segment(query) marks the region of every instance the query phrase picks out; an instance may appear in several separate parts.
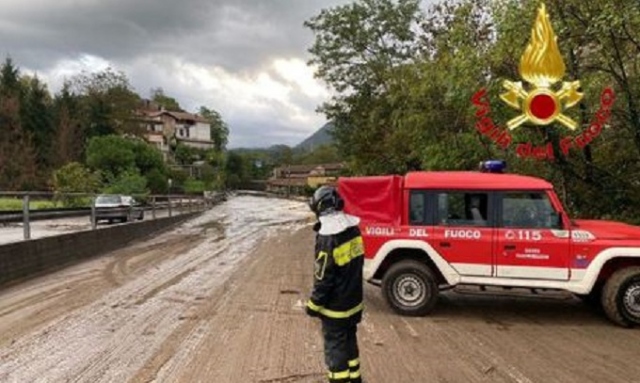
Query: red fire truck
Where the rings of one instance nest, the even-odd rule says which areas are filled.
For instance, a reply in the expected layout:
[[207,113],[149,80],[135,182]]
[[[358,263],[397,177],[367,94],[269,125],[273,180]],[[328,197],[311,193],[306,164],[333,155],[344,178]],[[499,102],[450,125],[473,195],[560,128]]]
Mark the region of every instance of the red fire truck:
[[534,293],[551,290],[563,290],[601,306],[611,321],[625,328],[640,324],[640,227],[618,222],[599,220],[574,220],[568,216],[551,183],[539,178],[505,173],[505,161],[485,161],[479,171],[445,171],[411,172],[403,176],[396,175],[339,178],[338,188],[345,201],[345,211],[360,217],[366,255],[364,276],[367,281],[381,287],[384,297],[393,310],[402,315],[421,316],[432,312],[441,290],[466,285],[507,288],[524,288]]

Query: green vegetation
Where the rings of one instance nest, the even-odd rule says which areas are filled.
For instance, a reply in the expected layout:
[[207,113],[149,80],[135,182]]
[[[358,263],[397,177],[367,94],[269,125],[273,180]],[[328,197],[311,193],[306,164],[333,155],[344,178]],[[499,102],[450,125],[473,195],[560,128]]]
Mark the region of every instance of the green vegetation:
[[[228,132],[228,128],[218,111],[203,106],[197,110],[211,123],[211,136],[217,146],[208,152],[178,146],[173,154],[178,165],[192,165],[194,161],[201,161],[199,176],[191,177],[182,170],[171,167],[177,163],[165,163],[161,152],[144,140],[145,129],[135,111],[141,106],[141,97],[133,91],[125,74],[109,69],[95,73],[81,73],[67,81],[59,93],[53,96],[37,77],[22,75],[10,58],[0,68],[0,115],[4,136],[0,144],[0,191],[51,190],[56,191],[56,201],[66,206],[86,206],[86,198],[65,196],[65,193],[121,193],[141,195],[152,193],[200,193],[204,191],[224,188],[224,175],[216,174],[223,172]],[[168,110],[184,111],[176,100],[159,89],[152,90],[151,99]]]
[[[22,211],[23,207],[23,198],[12,198],[6,197],[4,198],[0,198],[0,211]],[[29,206],[31,210],[44,209],[50,209],[60,207],[55,202],[46,200],[30,200]]]
[[[573,133],[558,123],[548,127],[522,126],[511,132],[515,143],[507,152],[474,128],[477,120],[471,98],[479,90],[486,87],[491,104],[491,117],[500,127],[519,113],[499,100],[504,80],[521,81],[518,64],[530,38],[539,3],[510,0],[476,0],[442,1],[423,10],[420,0],[357,0],[350,4],[326,9],[304,23],[316,36],[310,50],[313,64],[317,65],[317,76],[330,85],[336,95],[320,108],[333,123],[336,145],[354,174],[375,174],[402,173],[414,169],[475,169],[480,160],[499,158],[507,160],[510,172],[541,176],[553,182],[573,215],[580,217],[600,217],[639,222],[640,191],[640,9],[635,2],[607,0],[592,2],[572,0],[548,2],[547,8],[566,67],[564,81],[580,80],[584,99],[565,113],[579,123],[579,129]],[[609,123],[598,137],[583,148],[573,147],[566,157],[559,149],[560,137],[575,135],[589,126],[598,109],[602,90],[608,86],[613,87],[617,95]],[[518,158],[514,145],[525,142],[541,145],[552,141],[555,158],[546,161]]]

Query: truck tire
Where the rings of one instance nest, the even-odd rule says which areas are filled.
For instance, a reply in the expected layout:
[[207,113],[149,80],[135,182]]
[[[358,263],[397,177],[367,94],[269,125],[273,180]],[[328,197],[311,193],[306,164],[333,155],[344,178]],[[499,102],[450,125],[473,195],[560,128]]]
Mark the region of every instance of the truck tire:
[[613,273],[604,286],[602,293],[602,305],[605,313],[610,320],[616,324],[623,327],[632,327],[636,325],[640,325],[640,267],[635,266],[621,269]]
[[413,260],[405,260],[392,265],[385,274],[382,281],[382,286],[383,294],[387,302],[396,313],[406,316],[422,316],[426,315],[433,310],[437,302],[439,292],[437,280],[434,274],[428,266],[421,262]]
[[591,293],[585,294],[575,294],[575,296],[581,300],[586,305],[598,312],[603,312],[602,303],[602,293],[603,285],[601,282],[597,282],[592,289]]

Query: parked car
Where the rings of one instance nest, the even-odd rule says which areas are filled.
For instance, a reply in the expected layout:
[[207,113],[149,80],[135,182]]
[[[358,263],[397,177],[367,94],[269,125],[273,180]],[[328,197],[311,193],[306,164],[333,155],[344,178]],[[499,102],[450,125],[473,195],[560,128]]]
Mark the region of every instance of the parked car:
[[135,217],[137,213],[134,213],[134,207],[131,201],[131,197],[127,198],[127,196],[110,194],[106,194],[104,195],[100,195],[95,199],[96,221],[97,223],[101,220],[107,220],[110,224],[116,220],[123,222],[131,221]]
[[142,204],[137,200],[131,196],[122,196],[122,197],[126,204],[130,206],[132,211],[132,217],[134,217],[138,220],[143,220],[144,218],[144,208]]

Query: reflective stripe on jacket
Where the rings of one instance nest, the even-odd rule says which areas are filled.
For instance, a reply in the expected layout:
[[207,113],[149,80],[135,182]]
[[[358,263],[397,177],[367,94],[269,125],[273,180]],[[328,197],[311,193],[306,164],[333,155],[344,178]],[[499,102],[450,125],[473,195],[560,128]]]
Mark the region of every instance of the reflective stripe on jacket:
[[354,319],[359,323],[363,309],[363,282],[364,246],[360,231],[357,226],[353,226],[340,233],[333,235],[316,235],[316,254],[313,291],[306,305],[312,310],[317,312],[324,318],[338,323]]

